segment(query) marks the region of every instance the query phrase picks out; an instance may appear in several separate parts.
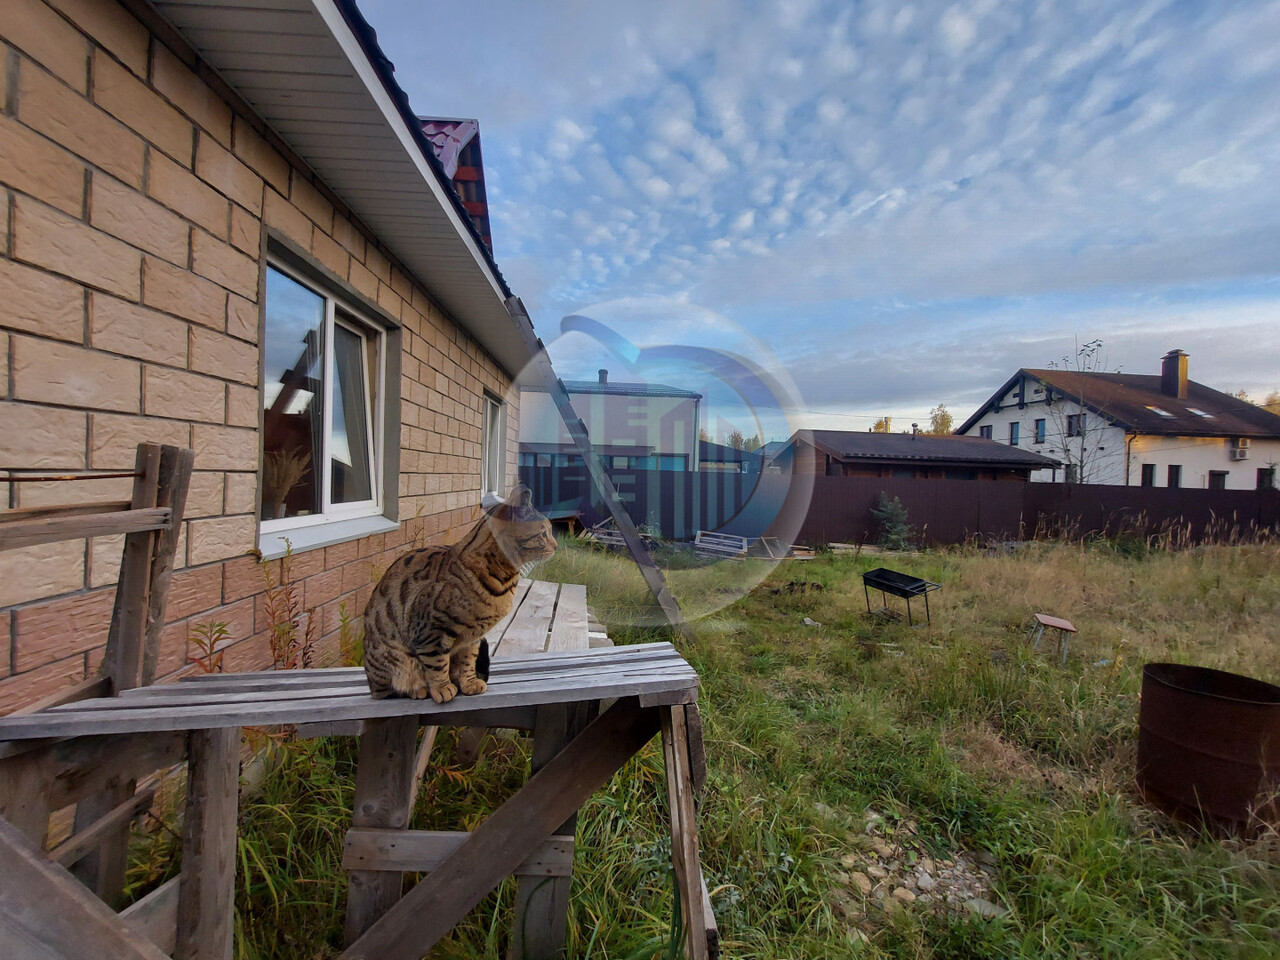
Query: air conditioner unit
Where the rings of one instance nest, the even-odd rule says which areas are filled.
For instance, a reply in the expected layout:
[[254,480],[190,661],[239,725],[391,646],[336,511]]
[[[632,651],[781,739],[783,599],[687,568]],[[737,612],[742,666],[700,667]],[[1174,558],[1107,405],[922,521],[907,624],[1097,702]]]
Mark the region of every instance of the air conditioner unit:
[[1229,451],[1229,459],[1232,461],[1243,461],[1248,459],[1249,451],[1243,448],[1234,448]]
[[1251,442],[1250,438],[1246,437],[1238,437],[1232,439],[1232,447],[1236,449],[1243,450],[1249,449]]

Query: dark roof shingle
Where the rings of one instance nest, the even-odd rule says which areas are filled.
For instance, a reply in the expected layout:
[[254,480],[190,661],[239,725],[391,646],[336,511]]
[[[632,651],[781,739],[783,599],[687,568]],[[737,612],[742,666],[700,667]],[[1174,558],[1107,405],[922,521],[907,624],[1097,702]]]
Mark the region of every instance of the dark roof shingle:
[[970,463],[1028,469],[1048,469],[1058,466],[1058,461],[1016,447],[976,437],[945,435],[876,433],[830,430],[803,430],[796,433],[795,438],[806,440],[844,461],[866,460],[903,462],[924,461],[940,463]]

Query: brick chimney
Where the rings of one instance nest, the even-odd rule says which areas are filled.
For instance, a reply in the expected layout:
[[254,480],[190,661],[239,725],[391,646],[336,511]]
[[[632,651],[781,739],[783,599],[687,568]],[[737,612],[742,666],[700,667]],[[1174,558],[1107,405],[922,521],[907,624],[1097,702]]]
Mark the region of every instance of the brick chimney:
[[604,368],[598,369],[598,382],[605,385],[608,381],[608,370]]
[[1162,394],[1184,400],[1188,397],[1188,355],[1178,348],[1169,352],[1162,358],[1161,389]]

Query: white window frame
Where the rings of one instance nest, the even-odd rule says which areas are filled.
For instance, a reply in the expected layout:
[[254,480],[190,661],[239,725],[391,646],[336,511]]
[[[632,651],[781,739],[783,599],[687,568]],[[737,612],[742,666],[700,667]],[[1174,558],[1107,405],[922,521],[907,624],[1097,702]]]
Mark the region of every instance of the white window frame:
[[[482,393],[481,420],[482,437],[481,464],[481,498],[505,498],[506,492],[502,489],[505,481],[506,417],[506,403],[486,391]],[[490,415],[496,416],[496,429],[490,430]],[[496,445],[494,436],[496,432]]]
[[[278,555],[284,550],[269,550],[268,545],[277,545],[289,533],[365,518],[381,518],[384,512],[383,485],[385,465],[384,430],[387,397],[386,374],[389,333],[384,325],[375,321],[348,299],[277,259],[268,257],[268,266],[324,299],[325,309],[322,349],[323,378],[322,434],[325,447],[314,459],[321,463],[321,509],[319,513],[303,516],[259,520],[260,548],[266,556]],[[372,499],[353,503],[332,504],[331,458],[327,445],[331,436],[333,409],[333,393],[336,377],[335,326],[340,326],[357,335],[367,348],[370,332],[377,336],[376,392],[368,381],[368,363],[360,363],[364,384],[369,462],[371,466]],[[339,308],[356,322],[337,317]],[[373,401],[375,394],[380,399],[376,405]],[[294,538],[289,538],[292,545],[298,545]]]

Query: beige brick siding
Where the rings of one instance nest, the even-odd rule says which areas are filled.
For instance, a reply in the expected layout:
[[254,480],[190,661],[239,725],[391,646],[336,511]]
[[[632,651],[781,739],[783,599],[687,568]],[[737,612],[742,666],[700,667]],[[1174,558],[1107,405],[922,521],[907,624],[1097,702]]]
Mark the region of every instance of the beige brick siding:
[[[473,522],[479,498],[483,392],[506,397],[511,383],[494,362],[305,170],[297,168],[258,133],[256,119],[238,113],[130,14],[110,0],[12,0],[0,26],[0,163],[0,508],[128,498],[130,480],[12,484],[4,481],[13,472],[81,469],[130,470],[139,441],[190,445],[197,455],[162,642],[161,675],[187,670],[192,629],[218,621],[229,625],[225,669],[254,669],[270,665],[265,573],[279,579],[281,561],[261,565],[246,554],[257,544],[261,249],[265,223],[402,324],[399,530],[299,554],[288,561],[296,597],[314,616],[323,656],[335,656],[343,610],[355,623],[380,573],[411,544],[451,542]],[[103,656],[123,538],[118,535],[0,552],[0,714],[94,673]],[[518,411],[508,406],[507,483],[515,479]]]

